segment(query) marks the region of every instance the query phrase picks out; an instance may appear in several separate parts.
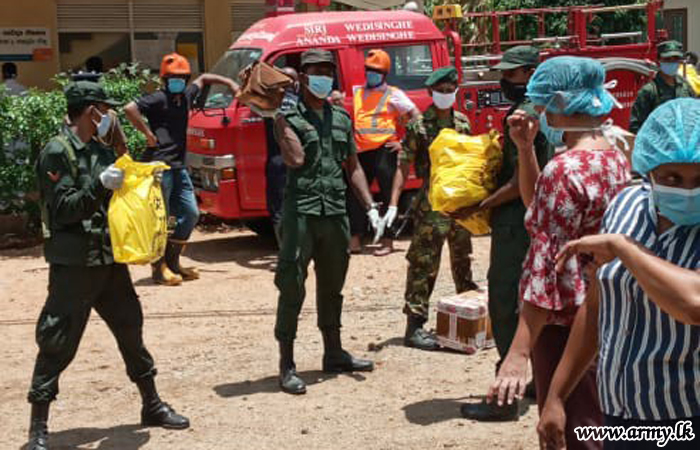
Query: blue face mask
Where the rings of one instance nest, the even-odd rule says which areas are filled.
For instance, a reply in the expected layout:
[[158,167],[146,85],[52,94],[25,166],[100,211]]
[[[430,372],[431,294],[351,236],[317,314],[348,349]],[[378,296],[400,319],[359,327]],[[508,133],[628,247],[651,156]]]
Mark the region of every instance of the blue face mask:
[[384,77],[382,73],[371,71],[366,71],[367,88],[374,88],[379,86],[383,83]]
[[680,62],[661,62],[660,65],[660,71],[669,76],[673,76],[677,74],[680,66]]
[[311,93],[316,97],[320,99],[326,99],[330,94],[332,90],[333,84],[333,78],[328,76],[314,75],[308,75],[308,88]]
[[167,81],[167,87],[168,91],[172,94],[180,94],[184,92],[186,88],[186,80],[181,78],[169,78]]
[[652,186],[654,204],[658,209],[660,214],[670,220],[676,225],[689,226],[700,224],[700,188],[690,189],[677,188],[653,183]]
[[546,112],[543,111],[539,116],[540,124],[540,130],[544,135],[549,142],[556,147],[560,147],[565,145],[563,140],[564,130],[559,130],[549,127],[546,116]]

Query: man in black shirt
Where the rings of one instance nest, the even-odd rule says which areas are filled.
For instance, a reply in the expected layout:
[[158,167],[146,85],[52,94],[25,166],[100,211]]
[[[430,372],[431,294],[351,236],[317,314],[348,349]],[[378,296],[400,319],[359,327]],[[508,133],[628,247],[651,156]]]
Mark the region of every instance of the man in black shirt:
[[176,53],[165,55],[161,64],[160,74],[163,81],[163,89],[143,97],[125,107],[126,116],[138,130],[146,136],[148,147],[153,150],[149,156],[150,160],[166,162],[171,168],[163,174],[162,187],[169,214],[176,216],[176,226],[168,242],[165,257],[153,265],[153,278],[156,283],[168,285],[178,285],[184,280],[191,280],[199,278],[198,270],[180,266],[179,257],[198,220],[199,212],[191,180],[185,166],[186,144],[186,136],[190,109],[194,100],[199,94],[203,86],[211,84],[226,84],[234,94],[238,91],[238,85],[231,79],[211,74],[203,74],[187,85],[191,75],[190,65],[186,58]]

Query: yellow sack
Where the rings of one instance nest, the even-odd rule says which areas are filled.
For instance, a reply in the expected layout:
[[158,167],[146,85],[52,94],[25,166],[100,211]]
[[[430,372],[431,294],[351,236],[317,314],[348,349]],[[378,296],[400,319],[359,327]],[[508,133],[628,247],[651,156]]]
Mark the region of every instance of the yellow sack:
[[[433,210],[444,213],[475,205],[489,196],[496,189],[496,177],[502,162],[502,154],[498,133],[494,130],[487,134],[472,136],[461,134],[453,129],[443,129],[430,146],[431,178],[429,200]],[[466,219],[457,221],[474,235],[490,233],[488,212],[479,212]]]
[[108,220],[115,262],[129,264],[146,264],[156,261],[164,255],[167,239],[167,214],[160,184],[155,180],[154,172],[158,170],[168,170],[168,166],[163,162],[145,163],[136,162],[127,154],[117,158],[115,166],[123,170],[125,174],[123,186],[113,193],[108,210]]
[[[698,74],[694,66],[690,64],[686,64],[685,67],[686,75],[685,77],[688,82],[696,95],[696,96],[700,96],[700,74]],[[683,76],[683,65],[679,69],[680,76]]]

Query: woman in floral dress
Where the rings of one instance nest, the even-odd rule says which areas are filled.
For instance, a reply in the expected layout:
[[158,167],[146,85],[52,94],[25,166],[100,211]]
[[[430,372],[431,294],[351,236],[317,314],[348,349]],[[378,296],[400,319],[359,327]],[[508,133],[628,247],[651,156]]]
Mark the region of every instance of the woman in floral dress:
[[[527,94],[540,113],[540,121],[517,112],[509,119],[511,135],[519,150],[519,180],[522,199],[529,208],[524,222],[532,241],[523,268],[520,289],[522,303],[518,328],[513,342],[496,379],[487,396],[488,401],[495,399],[501,404],[523,396],[527,379],[527,366],[531,355],[539,409],[543,406],[552,376],[564,350],[576,310],[585,300],[588,280],[584,274],[586,261],[572,258],[563,272],[557,273],[555,266],[557,253],[567,242],[599,231],[603,215],[609,203],[630,182],[629,164],[623,153],[617,150],[611,142],[610,124],[604,120],[617,102],[606,89],[604,68],[596,60],[574,57],[557,57],[549,60],[539,66],[528,85]],[[601,449],[600,442],[576,440],[574,427],[602,425],[602,418],[596,390],[595,371],[592,367],[570,395],[566,404],[568,449]],[[539,128],[560,151],[540,172],[533,147],[533,140]]]

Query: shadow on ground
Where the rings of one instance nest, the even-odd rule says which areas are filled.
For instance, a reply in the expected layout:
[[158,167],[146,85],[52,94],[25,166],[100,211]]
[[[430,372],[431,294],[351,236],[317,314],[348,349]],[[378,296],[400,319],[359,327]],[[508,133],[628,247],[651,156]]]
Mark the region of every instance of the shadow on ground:
[[[402,408],[408,421],[414,424],[419,425],[426,426],[454,419],[462,419],[460,411],[460,406],[465,403],[479,403],[485,399],[485,396],[467,396],[459,398],[435,399],[421,401],[407,405]],[[520,401],[519,416],[525,415],[528,411],[533,402],[527,399]]]
[[[256,380],[246,380],[241,382],[219,385],[213,388],[218,395],[225,398],[239,397],[262,393],[272,393],[281,392],[278,382],[278,376],[274,375]],[[366,376],[357,373],[339,374],[331,374],[316,370],[300,372],[298,374],[309,387],[330,380],[343,376],[352,378],[359,382],[366,381]]]
[[[78,428],[61,431],[49,434],[49,445],[52,450],[76,450],[90,443],[90,449],[107,450],[136,450],[140,448],[148,442],[150,438],[150,434],[148,430],[139,425],[124,425],[108,428]],[[27,450],[26,443],[20,450]]]

